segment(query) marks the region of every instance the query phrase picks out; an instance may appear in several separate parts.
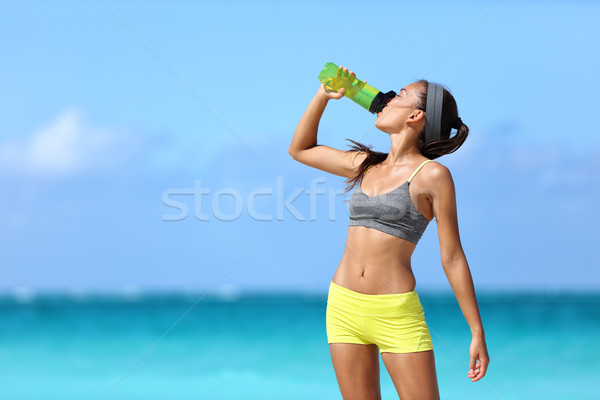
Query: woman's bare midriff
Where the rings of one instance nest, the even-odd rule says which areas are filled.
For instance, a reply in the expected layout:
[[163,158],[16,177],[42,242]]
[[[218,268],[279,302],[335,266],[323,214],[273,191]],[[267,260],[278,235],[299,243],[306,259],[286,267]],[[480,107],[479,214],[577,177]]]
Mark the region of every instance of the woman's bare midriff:
[[367,294],[394,294],[410,292],[416,288],[416,282],[411,265],[411,257],[416,245],[411,242],[385,233],[377,230],[361,226],[349,226],[345,250],[339,265],[332,279],[334,283],[354,291]]

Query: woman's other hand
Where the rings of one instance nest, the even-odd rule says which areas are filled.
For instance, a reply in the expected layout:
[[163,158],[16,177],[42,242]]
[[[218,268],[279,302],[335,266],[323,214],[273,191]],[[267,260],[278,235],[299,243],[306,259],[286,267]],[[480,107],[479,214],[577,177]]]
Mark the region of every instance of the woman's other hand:
[[488,366],[490,361],[485,340],[486,339],[474,336],[470,348],[470,362],[468,376],[474,382],[479,380],[485,376]]

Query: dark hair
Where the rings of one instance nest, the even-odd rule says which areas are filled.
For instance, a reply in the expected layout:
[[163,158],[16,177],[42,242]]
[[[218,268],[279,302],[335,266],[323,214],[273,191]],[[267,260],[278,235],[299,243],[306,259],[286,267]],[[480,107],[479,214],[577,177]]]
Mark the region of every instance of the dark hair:
[[[427,158],[432,160],[455,151],[462,145],[468,136],[469,128],[461,120],[457,126],[458,112],[456,101],[448,89],[444,88],[441,122],[441,126],[440,139],[432,141],[428,143],[424,144],[424,128],[420,133],[418,141],[418,146],[421,154]],[[352,189],[359,181],[361,176],[366,170],[370,166],[378,164],[388,157],[388,153],[377,152],[372,150],[372,146],[368,146],[349,139],[345,139],[354,143],[347,152],[354,153],[364,152],[367,156],[363,162],[359,167],[356,175],[346,180],[346,192]],[[427,94],[429,82],[423,79],[418,81],[419,87],[417,94],[418,101],[415,105],[418,110],[426,111]],[[451,129],[456,129],[455,135],[450,139]]]

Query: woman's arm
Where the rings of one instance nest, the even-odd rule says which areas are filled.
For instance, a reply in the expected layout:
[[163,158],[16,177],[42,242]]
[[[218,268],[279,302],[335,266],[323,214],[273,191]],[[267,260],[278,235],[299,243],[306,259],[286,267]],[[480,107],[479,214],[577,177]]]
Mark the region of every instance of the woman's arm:
[[[441,164],[437,164],[435,168],[431,170],[431,184],[434,189],[431,194],[433,205],[433,210],[437,223],[442,265],[449,282],[472,333],[472,341],[470,351],[470,362],[468,375],[474,383],[485,375],[489,361],[485,339],[485,335],[476,298],[472,277],[460,240],[458,227],[456,201],[454,183],[449,170]],[[480,362],[476,366],[476,361]]]
[[[327,146],[317,144],[317,136],[318,126],[326,105],[330,99],[340,99],[344,94],[345,89],[341,88],[339,92],[332,91],[321,84],[318,91],[312,100],[300,121],[293,136],[288,152],[295,160],[315,168],[337,175],[345,177],[350,177],[354,176],[356,168],[361,164],[366,157],[365,153],[344,151]],[[355,75],[351,70],[350,75]],[[355,157],[348,157],[351,155],[355,155]],[[344,72],[347,73],[347,67]]]

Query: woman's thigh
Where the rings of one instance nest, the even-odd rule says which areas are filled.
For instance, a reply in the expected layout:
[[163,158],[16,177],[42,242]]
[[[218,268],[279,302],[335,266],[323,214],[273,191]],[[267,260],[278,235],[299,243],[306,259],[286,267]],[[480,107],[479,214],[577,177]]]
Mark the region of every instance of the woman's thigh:
[[373,344],[368,345],[352,343],[329,343],[330,352],[336,376],[341,393],[344,400],[381,400],[379,362],[379,350],[377,346]]
[[381,355],[386,368],[392,380],[400,398],[403,400],[411,400],[415,399],[424,400],[439,400],[440,398],[433,350],[408,353],[400,353],[382,352]]

